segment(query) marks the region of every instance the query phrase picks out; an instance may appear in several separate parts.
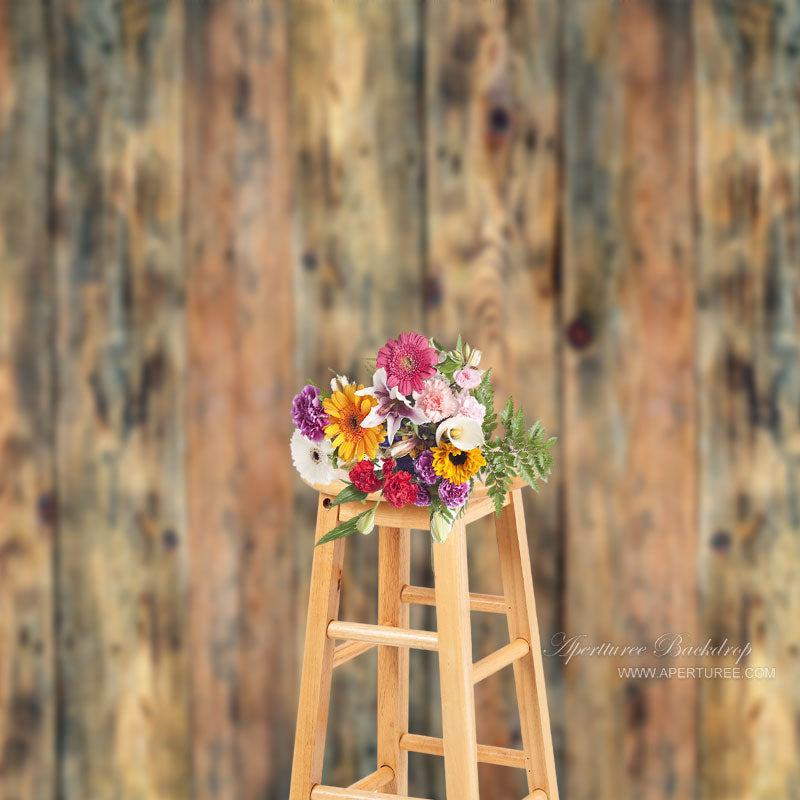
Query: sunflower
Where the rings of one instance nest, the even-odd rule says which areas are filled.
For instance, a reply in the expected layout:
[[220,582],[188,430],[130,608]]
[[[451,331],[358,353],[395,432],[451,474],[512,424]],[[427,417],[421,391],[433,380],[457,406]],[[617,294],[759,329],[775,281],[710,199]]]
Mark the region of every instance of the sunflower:
[[444,443],[439,446],[431,448],[433,455],[432,467],[435,473],[453,483],[465,483],[487,463],[479,447],[464,451],[449,443]]
[[375,457],[378,445],[384,438],[384,424],[368,428],[362,427],[361,424],[377,401],[373,396],[356,396],[355,392],[364,389],[363,385],[357,386],[350,384],[332,393],[331,397],[323,400],[323,406],[330,419],[330,423],[325,428],[325,437],[332,440],[332,446],[338,449],[339,462],[349,462],[362,459],[364,455],[371,459]]

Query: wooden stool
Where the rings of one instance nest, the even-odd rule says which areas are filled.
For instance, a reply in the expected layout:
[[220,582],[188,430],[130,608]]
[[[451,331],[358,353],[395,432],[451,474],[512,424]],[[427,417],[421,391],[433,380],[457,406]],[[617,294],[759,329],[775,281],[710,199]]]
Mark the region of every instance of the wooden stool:
[[[408,751],[444,756],[447,800],[479,800],[477,763],[481,761],[526,769],[529,792],[525,800],[558,800],[558,796],[538,626],[519,482],[507,496],[496,526],[504,597],[469,593],[465,525],[495,511],[483,487],[476,487],[464,516],[456,522],[446,543],[433,545],[435,589],[410,585],[410,529],[429,530],[428,509],[409,506],[397,511],[384,502],[377,503],[376,524],[379,528],[379,625],[339,621],[338,615],[345,537],[315,548],[314,554],[291,783],[289,800],[388,800],[407,797]],[[346,789],[321,785],[324,748],[333,669],[378,645],[377,770]],[[473,684],[513,663],[524,750],[477,745]],[[438,651],[442,702],[443,739],[408,732],[409,647]],[[470,610],[507,614],[510,643],[473,664],[472,656]],[[366,509],[360,502],[331,506],[338,486],[320,490],[316,532],[317,540],[337,525]],[[408,629],[410,603],[436,605],[438,632]]]

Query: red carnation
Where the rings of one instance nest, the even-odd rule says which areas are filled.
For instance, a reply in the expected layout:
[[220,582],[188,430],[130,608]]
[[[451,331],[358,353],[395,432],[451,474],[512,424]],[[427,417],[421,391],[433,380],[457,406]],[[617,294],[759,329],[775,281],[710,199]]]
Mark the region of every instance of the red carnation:
[[390,505],[397,509],[414,502],[417,496],[417,486],[412,481],[411,474],[405,471],[398,471],[386,479],[383,496]]
[[392,458],[388,458],[383,461],[382,468],[382,473],[384,478],[388,478],[394,471],[396,466],[396,461]]
[[375,474],[373,463],[365,458],[349,471],[349,478],[358,490],[368,493],[374,492],[381,488],[382,480]]

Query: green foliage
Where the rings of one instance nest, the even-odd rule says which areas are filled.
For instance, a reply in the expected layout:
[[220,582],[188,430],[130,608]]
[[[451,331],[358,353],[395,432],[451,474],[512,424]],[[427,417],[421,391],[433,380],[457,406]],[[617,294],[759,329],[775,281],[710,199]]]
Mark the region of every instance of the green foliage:
[[319,539],[315,546],[319,546],[339,538],[355,533],[358,529],[357,524],[360,519],[373,512],[373,508],[370,508],[355,517],[340,524]]
[[489,420],[490,411],[494,418],[493,392],[487,380],[488,372],[475,394],[488,410],[483,428],[486,441],[482,450],[487,463],[484,471],[486,488],[498,514],[502,510],[504,498],[515,476],[522,477],[535,491],[539,491],[538,482],[547,480],[553,465],[553,458],[550,451],[556,440],[554,436],[548,439],[542,423],[538,421],[526,431],[523,410],[514,408],[514,401],[511,396],[499,415],[505,436],[490,438],[497,426],[496,418]]
[[491,383],[491,368],[484,373],[480,385],[474,389],[474,395],[478,401],[486,407],[486,414],[482,426],[485,439],[489,440],[497,426],[497,417],[494,407],[494,393]]
[[464,347],[460,333],[454,350],[449,350],[440,343],[434,339],[431,339],[432,346],[440,353],[445,354],[445,359],[437,365],[437,370],[452,381],[454,372],[464,367],[466,360],[463,353]]
[[430,518],[432,519],[435,513],[439,514],[446,520],[449,525],[453,524],[457,515],[453,510],[448,508],[442,501],[436,492],[432,492],[431,495]]
[[343,488],[331,503],[332,507],[343,503],[355,501],[363,501],[368,496],[365,492],[358,490],[353,484],[349,484]]

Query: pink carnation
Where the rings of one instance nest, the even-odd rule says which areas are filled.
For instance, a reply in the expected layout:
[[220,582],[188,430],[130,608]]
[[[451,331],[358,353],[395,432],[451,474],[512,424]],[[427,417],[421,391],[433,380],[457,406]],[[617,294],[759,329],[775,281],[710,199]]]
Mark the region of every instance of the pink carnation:
[[482,424],[486,413],[486,407],[481,403],[467,391],[462,391],[458,397],[458,411],[463,416],[477,421]]
[[459,370],[454,373],[454,379],[456,384],[463,389],[470,389],[475,388],[480,385],[482,375],[483,371],[468,367],[463,369]]
[[425,381],[423,389],[416,402],[415,408],[421,409],[430,422],[438,422],[455,415],[458,409],[458,403],[447,381],[439,377],[435,377]]

